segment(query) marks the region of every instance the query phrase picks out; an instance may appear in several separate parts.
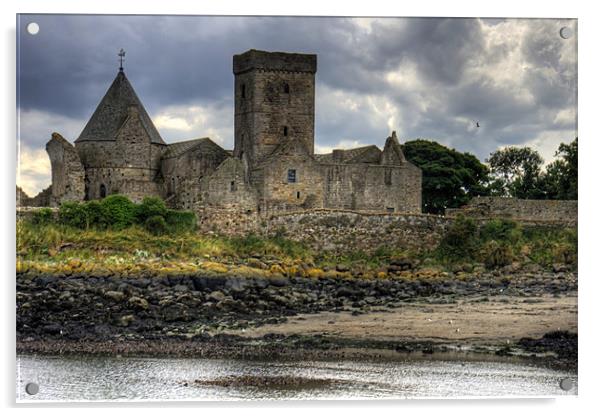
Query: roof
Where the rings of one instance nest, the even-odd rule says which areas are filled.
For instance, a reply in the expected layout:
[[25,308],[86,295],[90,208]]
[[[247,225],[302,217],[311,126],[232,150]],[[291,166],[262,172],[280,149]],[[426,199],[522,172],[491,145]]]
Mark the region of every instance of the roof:
[[216,151],[220,151],[226,153],[228,152],[226,151],[210,139],[208,138],[199,138],[190,140],[173,143],[168,145],[166,150],[162,158],[171,158],[178,157],[198,147],[203,147],[207,152]]
[[[342,163],[380,163],[380,157],[381,151],[377,146],[373,145],[366,146],[345,150],[339,150],[342,155]],[[333,152],[325,154],[318,154],[314,155],[316,160],[321,163],[334,163]]]
[[116,77],[81,133],[76,142],[89,141],[96,141],[115,140],[118,131],[128,117],[129,112],[129,108],[133,106],[137,108],[143,126],[150,138],[152,143],[159,144],[165,144],[129,81],[123,71],[119,71]]

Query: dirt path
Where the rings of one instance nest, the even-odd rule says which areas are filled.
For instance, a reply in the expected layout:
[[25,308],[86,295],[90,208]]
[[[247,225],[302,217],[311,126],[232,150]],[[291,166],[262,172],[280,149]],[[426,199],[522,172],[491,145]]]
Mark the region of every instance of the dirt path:
[[577,333],[577,298],[575,294],[556,298],[549,296],[528,298],[522,297],[492,297],[485,301],[480,297],[463,299],[454,304],[435,305],[431,304],[409,303],[395,309],[376,311],[354,316],[349,312],[336,313],[332,312],[298,315],[281,324],[271,324],[243,331],[225,331],[229,333],[251,337],[258,337],[271,333],[287,335],[297,334],[310,335],[329,335],[345,338],[387,340],[423,340],[480,343],[515,341],[523,337],[539,338],[547,332],[558,330],[566,330]]

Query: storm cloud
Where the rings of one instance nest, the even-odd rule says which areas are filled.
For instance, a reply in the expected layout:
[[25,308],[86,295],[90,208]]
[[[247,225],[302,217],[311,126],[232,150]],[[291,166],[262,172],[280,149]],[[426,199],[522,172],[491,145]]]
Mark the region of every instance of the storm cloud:
[[[325,152],[335,148],[372,144],[381,145],[393,129],[402,140],[429,138],[485,159],[494,149],[509,145],[528,145],[537,149],[550,162],[559,143],[572,140],[577,134],[577,35],[567,40],[559,37],[559,29],[568,25],[577,34],[576,20],[538,19],[351,18],[156,16],[21,15],[18,36],[18,99],[21,154],[19,182],[30,195],[50,184],[50,171],[42,148],[54,130],[75,141],[118,71],[117,50],[126,49],[125,71],[164,139],[168,142],[208,136],[226,148],[233,147],[233,90],[232,55],[252,49],[318,54],[318,71],[316,75],[316,150]],[[37,35],[28,35],[25,25],[35,21],[41,28]]]

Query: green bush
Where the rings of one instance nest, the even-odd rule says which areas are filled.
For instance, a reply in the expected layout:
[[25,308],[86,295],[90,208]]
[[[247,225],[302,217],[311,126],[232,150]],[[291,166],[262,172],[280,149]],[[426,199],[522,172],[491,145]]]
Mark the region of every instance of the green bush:
[[135,223],[136,205],[126,197],[122,195],[110,195],[102,200],[100,203],[106,219],[107,226],[114,229],[118,230],[126,228]]
[[183,232],[190,232],[195,230],[197,225],[196,221],[196,216],[194,212],[190,211],[185,211],[173,210],[169,209],[166,214],[165,219],[170,231],[178,233]]
[[500,242],[516,243],[521,238],[522,234],[521,229],[517,223],[511,220],[505,219],[493,219],[482,226],[479,231],[479,237],[483,242],[487,242],[493,240]]
[[53,211],[49,208],[42,208],[33,212],[31,218],[31,223],[38,225],[45,225],[50,224],[53,220]]
[[474,256],[477,248],[477,227],[474,221],[459,215],[450,227],[442,239],[437,249],[437,254],[441,257],[448,260],[455,261],[466,259]]
[[166,221],[163,217],[159,215],[155,215],[146,219],[144,225],[147,231],[154,235],[162,235],[168,233],[168,226]]
[[145,224],[146,220],[152,217],[156,216],[160,216],[164,218],[167,216],[167,209],[165,203],[161,198],[155,197],[145,197],[142,201],[136,208],[136,218],[139,224]]
[[83,204],[83,207],[85,212],[87,224],[87,228],[92,227],[103,229],[107,227],[107,221],[108,223],[106,212],[104,207],[100,201],[92,200],[94,201],[89,201]]
[[505,244],[501,244],[495,240],[491,240],[484,244],[481,250],[481,257],[483,262],[487,268],[492,269],[502,267],[508,265],[512,262],[513,258],[512,251],[510,247]]
[[83,229],[87,227],[89,223],[87,217],[85,206],[83,203],[73,202],[63,202],[59,208],[59,222],[65,225],[69,226]]

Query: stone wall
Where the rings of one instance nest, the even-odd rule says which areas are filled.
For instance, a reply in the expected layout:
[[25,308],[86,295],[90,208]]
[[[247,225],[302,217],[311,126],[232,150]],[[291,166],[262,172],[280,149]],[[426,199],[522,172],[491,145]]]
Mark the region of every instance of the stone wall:
[[[236,158],[230,157],[225,160],[217,169],[216,171],[202,179],[200,184],[201,190],[201,199],[203,204],[211,206],[218,206],[232,211],[236,213],[241,212],[247,213],[250,209],[254,214],[257,210],[258,202],[258,197],[257,193],[249,184],[246,179],[246,173],[242,161]],[[218,214],[225,210],[217,210]]]
[[220,164],[229,157],[228,153],[220,147],[208,139],[206,140],[201,140],[190,149],[184,152],[172,154],[168,152],[161,162],[161,171],[164,182],[164,188],[163,193],[169,200],[171,205],[177,208],[186,209],[190,209],[202,199],[202,188],[201,181],[214,173]]
[[538,221],[559,222],[569,224],[576,224],[578,221],[578,201],[548,200],[527,200],[511,198],[497,197],[478,197],[473,199],[465,206],[458,209],[450,209],[446,210],[446,215],[454,217],[460,214],[468,217],[477,218],[507,218],[520,221]]
[[420,169],[409,163],[399,166],[388,166],[364,164],[357,164],[326,164],[321,166],[322,173],[324,178],[324,189],[323,193],[325,197],[324,207],[354,210],[369,210],[387,212],[421,213],[421,197],[422,175]]
[[362,213],[363,212],[332,210],[315,210],[310,212],[303,212],[280,214],[269,217],[263,231],[268,235],[277,234],[296,241],[303,241],[310,244],[314,249],[338,252],[353,250],[372,252],[381,247],[415,250],[431,249],[437,246],[447,227],[453,220],[440,216],[417,214]]
[[51,163],[52,173],[52,181],[51,196],[48,204],[55,206],[66,201],[78,201],[83,199],[85,194],[85,186],[84,179],[85,175],[83,166],[74,146],[65,139],[59,133],[53,133],[51,139],[46,145],[46,149]]
[[303,143],[295,140],[290,139],[262,164],[260,168],[252,172],[252,183],[259,191],[265,210],[269,210],[277,206],[286,206],[296,210],[301,208],[322,207],[324,199],[323,191],[324,187],[324,179],[319,164],[307,152]]

